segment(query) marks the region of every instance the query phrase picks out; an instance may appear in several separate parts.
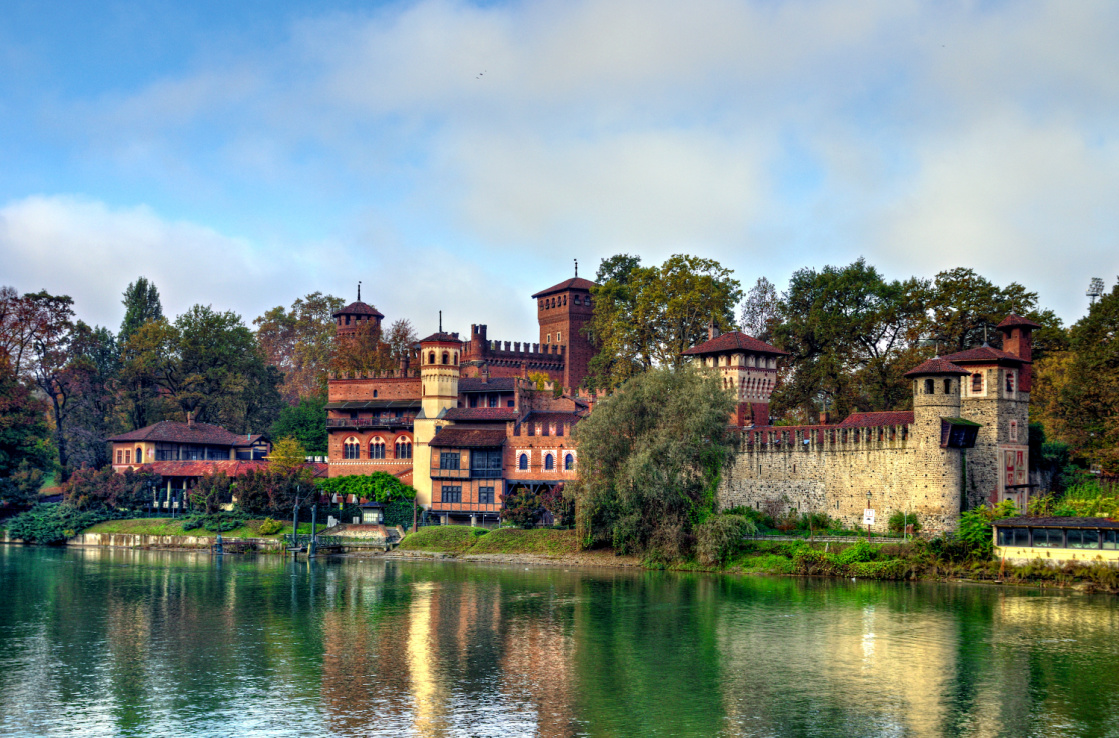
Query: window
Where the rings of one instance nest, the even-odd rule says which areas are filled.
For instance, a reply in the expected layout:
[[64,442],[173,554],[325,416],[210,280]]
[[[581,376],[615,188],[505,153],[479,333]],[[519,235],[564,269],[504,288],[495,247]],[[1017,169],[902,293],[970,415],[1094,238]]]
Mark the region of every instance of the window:
[[378,390],[374,389],[373,392],[373,396],[374,398],[378,397]]
[[514,408],[515,405],[514,400],[511,399],[507,401],[507,407],[510,408]]
[[945,395],[951,394],[951,379],[943,379],[944,391]]
[[379,437],[376,437],[370,441],[369,458],[372,459],[386,459],[385,447],[385,443],[383,439]]
[[551,335],[550,333],[546,335],[545,345],[547,345],[551,343]]
[[574,298],[574,304],[576,305],[580,305],[581,303],[581,298],[579,295],[575,295]]
[[476,408],[478,405],[478,400],[477,396],[471,395],[469,398],[469,404],[468,402],[470,408]]
[[1119,549],[1119,532],[1113,530],[1101,531],[1102,543],[1102,549],[1113,550]]
[[925,379],[925,394],[934,394],[935,389],[934,386],[934,381],[931,379]]
[[124,463],[127,464],[131,463],[131,451],[127,449],[124,453]]
[[502,452],[498,450],[471,451],[471,477],[482,478],[500,478],[502,470]]
[[1006,528],[1000,527],[998,530],[998,545],[1003,546],[1013,546],[1026,547],[1030,546],[1029,530],[1025,528]]
[[436,362],[436,356],[434,352],[430,352],[429,355],[428,363],[431,364],[435,364]]
[[359,459],[360,457],[360,445],[357,438],[351,437],[344,442],[343,451],[343,458],[348,460]]
[[1059,548],[1063,546],[1064,538],[1062,529],[1033,529],[1033,547]]
[[588,296],[584,298],[585,300],[584,304],[587,306],[591,306],[591,300],[590,296]]
[[487,486],[483,487],[479,487],[479,498],[478,500],[479,504],[495,504],[495,487],[491,486]]
[[564,462],[564,468],[567,472],[573,470],[574,466],[574,455],[569,453],[565,455]]
[[444,503],[461,503],[462,497],[462,489],[461,485],[443,485],[441,489],[441,501]]
[[562,342],[562,331],[558,331],[556,335],[556,340],[557,344]]
[[1007,371],[1006,376],[1006,392],[1009,394],[1014,394],[1015,388],[1015,374],[1011,371]]
[[116,462],[118,465],[123,463],[123,451],[118,449],[116,452]]
[[1018,434],[1018,425],[1016,420],[1011,420],[1009,425],[1010,435],[1010,440],[1016,443],[1019,439]]
[[544,469],[550,471],[554,469],[554,456],[549,453],[544,456]]
[[523,471],[529,469],[529,458],[527,454],[520,454],[518,461],[518,469]]
[[498,406],[499,398],[496,394],[488,397],[488,407],[493,408],[497,408]]
[[444,351],[441,356],[442,362],[440,362],[444,365],[450,364],[449,363],[450,356],[448,352]]
[[440,469],[447,470],[460,470],[460,453],[457,451],[452,451],[450,452],[440,452]]
[[406,438],[401,438],[396,441],[395,448],[395,457],[398,459],[408,459],[412,458],[412,443]]
[[983,375],[980,373],[974,373],[971,378],[971,392],[974,394],[982,394],[983,390]]
[[1099,531],[1095,530],[1067,530],[1067,547],[1075,549],[1098,549],[1100,546],[1100,538]]

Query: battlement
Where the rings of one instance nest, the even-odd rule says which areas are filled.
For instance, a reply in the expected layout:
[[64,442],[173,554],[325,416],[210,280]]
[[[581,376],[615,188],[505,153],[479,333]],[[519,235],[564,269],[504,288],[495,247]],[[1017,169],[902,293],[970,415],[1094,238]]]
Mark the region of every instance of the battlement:
[[363,380],[376,379],[380,380],[391,379],[399,379],[397,380],[420,378],[420,369],[403,368],[402,369],[388,370],[379,372],[371,371],[339,371],[329,370],[327,373],[328,380]]
[[490,340],[487,336],[487,326],[483,324],[472,324],[470,338],[464,345],[463,362],[483,362],[507,365],[518,365],[522,362],[533,368],[544,367],[555,369],[562,369],[566,356],[566,347],[562,345]]
[[845,427],[834,425],[794,426],[768,426],[745,429],[739,432],[739,447],[743,452],[849,450],[891,447],[905,447],[910,437],[910,424],[898,424],[861,427]]

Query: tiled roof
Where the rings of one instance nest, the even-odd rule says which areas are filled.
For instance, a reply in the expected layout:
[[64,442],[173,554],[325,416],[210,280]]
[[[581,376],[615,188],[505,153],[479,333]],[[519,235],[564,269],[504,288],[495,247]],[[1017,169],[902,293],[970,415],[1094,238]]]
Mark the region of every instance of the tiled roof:
[[358,301],[347,306],[332,313],[332,317],[336,317],[342,315],[369,315],[383,318],[384,316],[375,308],[363,302]]
[[481,447],[499,447],[505,444],[506,436],[505,429],[496,430],[459,428],[452,426],[443,428],[429,443],[430,447],[466,448]]
[[[161,461],[144,464],[141,468],[152,471],[165,477],[198,477],[221,472],[225,473],[229,477],[236,477],[251,471],[263,471],[269,467],[269,462],[262,460],[213,460],[209,461]],[[329,466],[325,463],[308,463],[303,466],[311,470],[313,477],[325,477]]]
[[993,520],[992,525],[999,527],[1007,527],[1086,528],[1090,529],[1099,528],[1114,529],[1119,527],[1119,521],[1106,518],[1074,517],[1031,517],[1019,516]]
[[518,411],[512,408],[452,408],[447,410],[443,417],[448,420],[463,422],[473,421],[500,422],[516,421],[519,416]]
[[537,422],[574,424],[581,420],[582,416],[575,412],[561,412],[557,411],[549,412],[540,412],[538,411],[529,413],[522,422]]
[[490,379],[484,383],[482,378],[464,378],[459,380],[459,393],[480,392],[511,392],[515,390],[516,377],[495,377]]
[[1019,363],[1030,363],[1016,355],[985,345],[942,357],[954,363],[966,362],[971,363],[988,363],[1000,361],[1007,361]]
[[968,371],[956,365],[946,358],[937,357],[926,361],[904,374],[905,377],[913,377],[931,375],[969,375]]
[[883,426],[906,425],[914,423],[914,413],[910,411],[886,411],[884,412],[867,412],[853,413],[837,425],[842,428],[859,428]]
[[325,409],[342,410],[402,410],[419,408],[422,404],[422,399],[416,398],[414,399],[379,400],[360,400],[332,402],[325,405]]
[[422,339],[420,343],[441,342],[461,343],[462,342],[457,333],[436,332],[427,337]]
[[1035,328],[1041,328],[1041,325],[1033,321],[1012,313],[995,327],[1001,329],[1021,326]]
[[393,475],[400,479],[403,483],[407,484],[411,484],[413,480],[413,468],[409,468],[395,473]]
[[588,291],[592,288],[598,285],[590,280],[574,277],[532,295],[533,299],[554,293],[572,289],[584,290]]
[[173,421],[162,421],[151,425],[106,439],[111,442],[126,442],[143,441],[232,446],[248,446],[260,440],[262,435],[234,434],[219,426],[197,422],[190,424]]
[[740,332],[735,331],[722,334],[697,346],[691,348],[683,352],[684,355],[698,355],[727,352],[740,350],[777,355],[788,355],[787,353],[764,342]]

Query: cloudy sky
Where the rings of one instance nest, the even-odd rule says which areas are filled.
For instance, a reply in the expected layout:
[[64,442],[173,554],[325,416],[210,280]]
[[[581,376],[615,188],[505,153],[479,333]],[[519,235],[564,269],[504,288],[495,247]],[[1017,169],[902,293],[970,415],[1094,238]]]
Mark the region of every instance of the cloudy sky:
[[892,279],[969,266],[1000,284],[1022,281],[1069,322],[1083,313],[1090,276],[1113,284],[1119,269],[1119,2],[1030,2],[541,0],[533,2],[219,0],[213,2],[4,0],[0,18],[0,284],[73,295],[86,321],[119,326],[121,290],[140,274],[155,281],[171,316],[200,301],[251,318],[314,290],[354,298],[355,286],[389,318],[410,317],[421,332],[433,329],[441,308],[449,330],[487,322],[491,337],[525,341],[535,335],[532,292],[571,276],[574,257],[586,277],[611,253],[638,253],[650,264],[680,251],[719,259],[747,286],[764,275],[782,287],[797,267],[847,263],[863,255]]

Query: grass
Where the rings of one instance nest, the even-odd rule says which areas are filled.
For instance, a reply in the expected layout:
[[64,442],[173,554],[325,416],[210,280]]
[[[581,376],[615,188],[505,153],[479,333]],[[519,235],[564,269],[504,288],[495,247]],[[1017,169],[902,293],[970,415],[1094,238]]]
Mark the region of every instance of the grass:
[[[216,537],[217,533],[198,528],[187,531],[183,531],[180,519],[164,518],[141,518],[135,519],[112,520],[103,522],[86,529],[83,533],[122,534],[190,537]],[[290,522],[278,533],[266,536],[260,534],[250,526],[242,526],[232,530],[222,532],[223,538],[277,538],[291,533]],[[308,535],[311,531],[310,523],[300,523],[298,532]],[[321,524],[320,531],[326,526]]]
[[477,540],[488,532],[486,529],[454,525],[424,527],[406,536],[400,544],[400,548],[406,550],[417,550],[452,553],[461,553],[470,548]]
[[579,549],[578,541],[574,530],[500,528],[480,537],[469,550],[469,554],[499,554],[504,553],[558,555],[578,553]]

